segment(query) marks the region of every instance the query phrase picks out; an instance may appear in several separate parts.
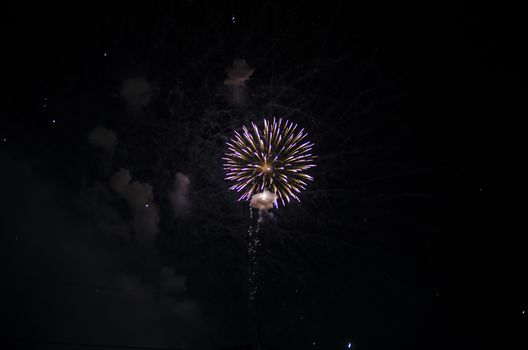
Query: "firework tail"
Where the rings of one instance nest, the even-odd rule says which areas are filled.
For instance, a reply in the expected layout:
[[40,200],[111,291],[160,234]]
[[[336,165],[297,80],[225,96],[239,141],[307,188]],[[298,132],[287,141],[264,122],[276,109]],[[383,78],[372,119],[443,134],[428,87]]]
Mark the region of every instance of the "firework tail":
[[251,334],[254,341],[255,349],[262,349],[262,331],[263,333],[258,297],[259,284],[258,277],[258,249],[260,246],[260,240],[259,236],[261,227],[260,211],[250,206],[250,226],[248,232],[248,298],[249,314]]

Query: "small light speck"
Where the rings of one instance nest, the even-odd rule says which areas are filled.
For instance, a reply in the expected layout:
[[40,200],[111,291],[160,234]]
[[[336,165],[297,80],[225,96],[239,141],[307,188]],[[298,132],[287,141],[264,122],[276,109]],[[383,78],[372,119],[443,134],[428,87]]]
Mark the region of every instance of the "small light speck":
[[106,52],[102,55],[105,57],[107,57],[108,53]]
[[56,124],[56,120],[54,118],[51,122],[54,124],[55,122]]
[[483,190],[483,188],[479,188],[479,191],[482,192]]
[[147,209],[149,206],[148,202],[145,206]]
[[312,344],[314,347],[316,344],[316,342],[314,340]]
[[522,315],[525,315],[526,313],[525,309],[524,311],[523,309],[521,312]]
[[47,106],[47,104],[43,104],[43,107],[46,108]]
[[47,97],[44,97],[43,100],[46,101],[47,101]]
[[347,345],[347,348],[350,349],[352,348],[352,344],[350,341]]
[[232,23],[236,23],[236,18],[233,14],[231,18]]
[[7,140],[7,138],[3,138],[3,142],[6,142]]

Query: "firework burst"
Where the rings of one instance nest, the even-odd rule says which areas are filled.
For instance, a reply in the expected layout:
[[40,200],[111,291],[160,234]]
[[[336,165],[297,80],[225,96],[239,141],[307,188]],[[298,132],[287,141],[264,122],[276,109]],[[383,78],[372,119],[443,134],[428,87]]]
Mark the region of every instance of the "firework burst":
[[303,129],[298,129],[298,125],[286,120],[273,118],[271,122],[265,119],[260,128],[253,122],[250,128],[243,126],[241,131],[235,131],[235,135],[227,144],[228,150],[223,158],[226,175],[225,179],[235,183],[229,188],[242,194],[238,200],[250,200],[253,195],[267,190],[275,194],[280,202],[284,205],[293,199],[300,201],[298,194],[307,187],[307,181],[312,181],[313,177],[304,172],[314,166],[315,157],[311,152],[313,144],[305,139],[307,135]]

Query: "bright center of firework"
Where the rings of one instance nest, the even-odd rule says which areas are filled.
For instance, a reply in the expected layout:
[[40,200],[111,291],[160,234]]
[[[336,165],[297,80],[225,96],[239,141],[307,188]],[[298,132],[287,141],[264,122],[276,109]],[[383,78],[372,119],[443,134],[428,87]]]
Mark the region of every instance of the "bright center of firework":
[[262,172],[268,174],[272,173],[273,171],[273,167],[269,164],[264,163],[261,167]]
[[305,172],[314,166],[314,157],[311,152],[314,143],[305,140],[307,134],[295,124],[286,120],[273,118],[272,122],[264,119],[260,127],[252,122],[251,128],[243,127],[241,131],[236,131],[234,137],[227,142],[228,150],[223,158],[226,175],[226,179],[234,182],[230,189],[243,193],[238,200],[250,200],[253,195],[266,190],[276,195],[283,205],[293,199],[299,200],[298,194],[307,187],[307,182],[314,179]]

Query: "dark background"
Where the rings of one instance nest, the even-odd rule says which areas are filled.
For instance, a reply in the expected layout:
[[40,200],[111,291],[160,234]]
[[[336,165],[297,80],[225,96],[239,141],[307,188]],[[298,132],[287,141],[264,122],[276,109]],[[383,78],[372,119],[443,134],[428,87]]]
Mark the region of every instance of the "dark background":
[[[443,3],[435,6],[389,5],[340,2],[148,1],[107,2],[85,1],[65,5],[20,3],[2,6],[3,87],[0,132],[2,293],[5,339],[11,348],[56,349],[121,346],[153,348],[212,349],[253,344],[257,323],[261,333],[258,346],[270,349],[356,349],[479,349],[505,329],[501,342],[522,348],[527,291],[515,273],[523,260],[523,250],[505,226],[491,233],[490,212],[493,175],[501,165],[502,127],[506,116],[514,114],[520,93],[516,86],[520,24],[514,9]],[[318,157],[313,182],[298,203],[276,210],[262,228],[256,319],[249,314],[247,296],[247,232],[250,221],[246,203],[238,203],[223,179],[222,160],[226,140],[242,125],[274,115],[297,121],[308,131]],[[133,180],[152,185],[156,213],[155,234],[143,240],[133,227],[133,217],[146,214],[135,210],[109,186],[110,177],[122,168],[130,170]],[[240,89],[244,100],[233,103],[231,87],[224,85],[226,70],[239,57],[256,70]],[[170,201],[176,172],[184,174],[190,181],[185,211],[175,214]],[[90,145],[87,135],[98,125],[115,131],[117,143],[111,152]],[[122,93],[128,84],[141,91],[130,100]],[[506,239],[512,253],[500,258]],[[143,82],[144,90],[130,82]]]

